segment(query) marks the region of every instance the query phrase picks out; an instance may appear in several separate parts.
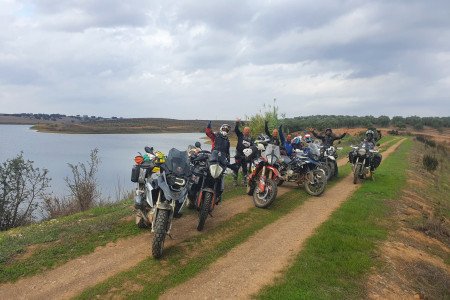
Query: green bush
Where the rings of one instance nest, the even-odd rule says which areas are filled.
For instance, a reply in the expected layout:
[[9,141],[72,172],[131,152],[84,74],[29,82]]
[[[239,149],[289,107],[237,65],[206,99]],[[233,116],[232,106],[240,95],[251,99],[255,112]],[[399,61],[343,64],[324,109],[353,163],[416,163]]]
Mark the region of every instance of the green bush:
[[423,165],[427,171],[431,172],[436,170],[438,166],[438,160],[434,157],[430,155],[424,155],[423,160]]

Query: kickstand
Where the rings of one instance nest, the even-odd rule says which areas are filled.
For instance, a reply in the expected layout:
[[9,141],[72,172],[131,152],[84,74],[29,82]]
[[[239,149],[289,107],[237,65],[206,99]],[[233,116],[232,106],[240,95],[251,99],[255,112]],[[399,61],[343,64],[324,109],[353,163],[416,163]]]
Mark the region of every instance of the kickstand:
[[209,214],[211,217],[215,217],[212,215],[212,212],[209,212]]

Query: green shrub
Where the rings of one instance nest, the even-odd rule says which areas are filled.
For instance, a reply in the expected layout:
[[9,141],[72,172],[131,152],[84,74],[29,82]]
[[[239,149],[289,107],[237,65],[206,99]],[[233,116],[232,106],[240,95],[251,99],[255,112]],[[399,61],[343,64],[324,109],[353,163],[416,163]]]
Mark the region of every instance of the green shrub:
[[438,166],[438,161],[435,157],[428,155],[424,155],[423,160],[423,165],[427,171],[431,172],[436,170]]

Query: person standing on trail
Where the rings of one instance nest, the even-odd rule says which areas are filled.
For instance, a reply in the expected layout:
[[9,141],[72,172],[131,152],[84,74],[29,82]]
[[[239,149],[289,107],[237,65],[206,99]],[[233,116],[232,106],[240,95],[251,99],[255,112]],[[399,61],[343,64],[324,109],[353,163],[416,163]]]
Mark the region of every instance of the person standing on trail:
[[328,148],[332,146],[335,140],[339,140],[346,136],[347,134],[348,133],[344,133],[341,135],[337,136],[337,135],[333,133],[331,128],[326,128],[325,133],[325,135],[323,135],[317,134],[313,129],[311,132],[314,136],[316,138],[321,140],[325,148]]
[[[222,153],[226,158],[229,164],[230,160],[230,142],[228,136],[230,129],[230,125],[226,124],[221,125],[219,132],[216,133],[212,131],[211,126],[211,121],[209,121],[207,126],[205,130],[206,135],[210,138],[212,145],[212,151],[216,150]],[[221,180],[220,194],[216,197],[216,204],[219,204],[221,201],[224,188],[225,181],[222,175]]]
[[268,137],[270,137],[270,142],[268,143],[273,144],[279,146],[281,145],[281,142],[279,138],[279,132],[283,131],[280,124],[279,129],[276,129],[276,128],[272,130],[272,135],[270,132],[268,126],[268,122],[266,119],[265,124],[265,132]]
[[244,154],[244,149],[248,149],[254,144],[250,134],[251,132],[250,127],[247,126],[243,128],[243,130],[241,133],[240,128],[241,120],[238,118],[236,122],[234,130],[236,134],[238,139],[236,148],[235,163],[235,169],[233,170],[234,174],[234,182],[237,187],[238,183],[237,181],[239,169],[242,168],[243,177],[242,181],[243,185],[246,185],[246,178],[248,171],[248,166],[249,162]]

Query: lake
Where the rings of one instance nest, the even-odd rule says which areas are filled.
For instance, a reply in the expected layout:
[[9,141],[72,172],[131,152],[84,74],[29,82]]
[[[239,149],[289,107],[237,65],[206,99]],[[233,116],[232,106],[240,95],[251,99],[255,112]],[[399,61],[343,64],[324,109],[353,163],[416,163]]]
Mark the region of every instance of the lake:
[[[42,133],[31,130],[29,125],[0,125],[0,163],[17,155],[22,150],[24,154],[24,158],[34,161],[34,166],[48,169],[51,179],[51,191],[58,196],[69,195],[64,179],[67,175],[70,179],[71,173],[67,163],[75,164],[88,161],[90,152],[93,148],[98,148],[101,161],[97,178],[100,185],[103,198],[115,200],[116,188],[119,184],[126,190],[130,190],[135,186],[130,182],[131,168],[134,163],[134,158],[138,151],[143,152],[146,145],[153,146],[155,150],[159,150],[166,154],[172,147],[181,150],[186,150],[187,146],[201,140],[204,134],[200,133],[130,134],[74,134]],[[210,145],[204,145],[204,149],[210,149]]]

